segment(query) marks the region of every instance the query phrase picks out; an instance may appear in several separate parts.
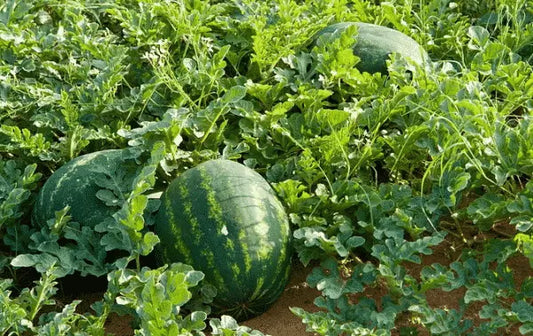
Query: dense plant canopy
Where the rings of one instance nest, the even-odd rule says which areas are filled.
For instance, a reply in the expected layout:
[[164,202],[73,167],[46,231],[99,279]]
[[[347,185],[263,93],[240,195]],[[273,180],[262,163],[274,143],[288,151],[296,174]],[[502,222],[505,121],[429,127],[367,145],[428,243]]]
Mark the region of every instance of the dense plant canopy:
[[[204,335],[260,335],[227,316],[211,317],[209,304],[217,292],[202,283],[203,274],[180,262],[156,268],[145,262],[160,240],[152,230],[159,195],[177,175],[207,160],[221,158],[241,162],[267,179],[288,213],[293,234],[295,262],[316,266],[306,281],[322,292],[314,302],[322,310],[315,314],[296,307],[291,310],[314,332],[323,335],[498,335],[514,332],[524,335],[533,333],[533,278],[517,281],[509,262],[522,259],[521,267],[531,270],[533,260],[533,0],[456,1],[446,0],[401,0],[379,1],[349,0],[115,0],[1,0],[0,13],[0,335],[104,335],[106,318],[115,311],[136,317],[136,335]],[[138,166],[128,172],[96,169],[101,188],[95,196],[115,210],[95,226],[84,226],[72,219],[68,205],[39,226],[32,219],[32,210],[42,186],[54,172],[74,158],[105,149],[128,149]],[[315,36],[321,29],[338,22],[367,22],[392,28],[412,38],[426,50],[432,61],[427,68],[397,54],[389,55],[387,74],[358,71],[359,58],[351,51],[358,38],[355,25],[316,44]],[[67,275],[107,277],[107,291],[88,314],[76,312],[77,300],[61,308],[53,305],[59,281]],[[455,262],[426,265],[416,275],[408,270],[443,244],[458,252]],[[431,306],[425,296],[433,290],[465,292],[458,309]],[[359,295],[376,286],[384,290],[379,299]],[[22,281],[32,269],[37,274],[34,285]],[[401,316],[408,316],[409,325],[398,325]],[[476,306],[475,319],[465,313]]]

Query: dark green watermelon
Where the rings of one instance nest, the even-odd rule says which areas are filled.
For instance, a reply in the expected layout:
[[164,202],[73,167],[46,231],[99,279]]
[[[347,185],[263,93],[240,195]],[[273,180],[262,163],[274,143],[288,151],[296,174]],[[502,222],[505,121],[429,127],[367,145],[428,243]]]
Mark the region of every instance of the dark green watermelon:
[[362,72],[374,73],[379,72],[385,74],[387,73],[387,66],[386,62],[391,53],[398,53],[404,57],[409,58],[421,66],[430,60],[427,53],[415,40],[399,31],[383,26],[373,24],[358,22],[341,22],[326,27],[317,34],[317,38],[323,38],[327,39],[331,34],[338,34],[351,26],[356,25],[357,29],[356,43],[353,48],[354,54],[360,58],[360,62],[355,66]]
[[55,218],[55,212],[61,210],[66,206],[70,206],[69,214],[73,221],[92,227],[111,217],[121,206],[120,202],[105,202],[100,195],[111,194],[120,197],[120,195],[115,195],[117,190],[126,187],[128,178],[133,177],[138,166],[133,159],[137,156],[133,151],[126,149],[110,149],[91,153],[80,156],[68,162],[55,171],[47,180],[40,191],[33,209],[32,219],[35,225],[44,226],[48,220]]
[[213,303],[214,313],[231,315],[239,321],[261,314],[280,296],[286,285],[289,275],[291,257],[290,252],[290,230],[287,216],[282,205],[267,182],[255,171],[238,163],[226,160],[212,160],[203,163],[187,171],[173,181],[162,195],[160,209],[156,217],[155,230],[161,241],[156,251],[160,263],[184,262],[205,273],[205,281],[216,287],[217,293]]

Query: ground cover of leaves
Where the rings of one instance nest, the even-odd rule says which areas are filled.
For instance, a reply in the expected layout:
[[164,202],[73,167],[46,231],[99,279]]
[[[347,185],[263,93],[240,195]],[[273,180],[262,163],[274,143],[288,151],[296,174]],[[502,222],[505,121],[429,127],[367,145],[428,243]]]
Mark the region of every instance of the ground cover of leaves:
[[[444,0],[347,1],[293,0],[114,0],[5,0],[0,7],[0,334],[103,335],[116,323],[133,322],[132,331],[140,335],[164,333],[190,335],[261,335],[261,317],[249,328],[228,316],[211,316],[209,304],[216,292],[203,279],[203,274],[184,264],[154,265],[150,260],[160,238],[151,230],[159,204],[157,197],[176,176],[206,160],[221,158],[237,161],[257,171],[269,182],[286,209],[293,232],[294,263],[299,284],[303,278],[315,297],[310,307],[308,298],[283,311],[312,333],[323,335],[524,335],[533,334],[533,180],[533,0],[458,1]],[[98,197],[114,213],[91,229],[73,220],[69,208],[60,209],[45,225],[37,226],[31,216],[38,193],[54,171],[77,156],[105,149],[125,149],[137,169],[111,172],[97,166]],[[352,48],[357,39],[356,27],[317,40],[317,32],[331,24],[350,21],[369,22],[393,28],[415,39],[428,53],[432,61],[422,66],[398,55],[390,55],[386,74],[359,72]],[[71,279],[91,295],[85,301],[68,289]]]

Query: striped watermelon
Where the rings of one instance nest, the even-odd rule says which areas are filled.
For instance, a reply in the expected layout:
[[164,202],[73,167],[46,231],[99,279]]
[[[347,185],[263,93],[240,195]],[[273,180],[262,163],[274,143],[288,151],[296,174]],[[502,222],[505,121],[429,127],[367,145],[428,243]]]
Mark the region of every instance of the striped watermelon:
[[413,39],[397,30],[378,25],[360,22],[340,22],[326,27],[317,34],[317,38],[324,37],[341,32],[354,25],[357,26],[357,31],[356,42],[353,48],[353,53],[360,58],[360,62],[355,66],[362,72],[367,72],[371,73],[380,72],[384,74],[388,73],[386,61],[391,53],[398,53],[404,57],[409,58],[421,66],[430,60],[426,51]]
[[205,273],[205,281],[217,287],[217,294],[213,303],[214,313],[231,315],[238,320],[246,319],[264,312],[281,294],[288,280],[290,265],[290,233],[288,220],[284,209],[268,183],[258,173],[238,163],[227,160],[212,160],[203,163],[187,171],[173,181],[162,195],[160,209],[157,215],[154,229],[161,241],[156,252],[161,263],[184,262]]
[[134,159],[137,155],[133,151],[126,149],[110,149],[91,153],[80,156],[68,162],[55,171],[47,180],[39,192],[32,214],[33,224],[40,226],[46,225],[47,220],[55,218],[55,212],[69,205],[72,220],[92,227],[109,218],[119,209],[120,204],[107,204],[97,196],[98,191],[106,189],[110,192],[123,188],[125,179],[129,176],[133,176],[137,166]]

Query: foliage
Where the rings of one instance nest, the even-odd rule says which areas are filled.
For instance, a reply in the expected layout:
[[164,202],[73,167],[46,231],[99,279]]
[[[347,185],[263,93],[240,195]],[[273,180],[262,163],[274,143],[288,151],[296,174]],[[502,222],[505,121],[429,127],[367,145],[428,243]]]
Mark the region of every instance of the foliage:
[[[213,157],[238,160],[263,175],[271,184],[290,215],[297,262],[316,266],[307,281],[322,292],[315,302],[322,310],[316,314],[293,308],[310,330],[322,335],[367,335],[414,334],[418,328],[435,335],[490,335],[513,329],[524,335],[533,332],[531,277],[518,284],[510,269],[511,260],[522,260],[525,268],[533,266],[533,122],[533,1],[502,0],[479,2],[436,0],[345,1],[247,0],[121,0],[115,1],[7,0],[0,3],[0,313],[0,334],[105,334],[104,323],[112,310],[137,317],[137,334],[165,334],[169,329],[200,336],[208,325],[216,335],[259,335],[227,317],[209,319],[206,305],[215,293],[200,284],[201,274],[181,264],[148,269],[143,263],[160,239],[150,231],[158,204],[156,195],[185,170]],[[109,148],[131,148],[139,153],[139,169],[115,193],[99,192],[103,200],[119,196],[123,201],[115,214],[92,230],[70,220],[67,207],[49,219],[47,227],[35,227],[31,220],[31,208],[42,183],[60,166],[79,155]],[[387,75],[358,72],[351,48],[357,38],[349,28],[329,43],[313,43],[315,34],[329,24],[344,21],[370,22],[394,28],[415,39],[427,50],[434,63],[426,70],[397,55],[390,56]],[[93,313],[76,313],[77,300],[53,312],[57,281],[67,274],[105,276],[109,287]],[[415,275],[408,271],[444,243],[463,252],[453,263],[428,265]],[[430,306],[426,296],[433,290],[465,292],[457,310]],[[22,267],[31,267],[42,274],[32,289],[20,289]],[[381,299],[364,298],[365,290],[380,290]],[[397,326],[400,316],[409,316],[410,326]],[[478,324],[465,314],[477,307]]]

